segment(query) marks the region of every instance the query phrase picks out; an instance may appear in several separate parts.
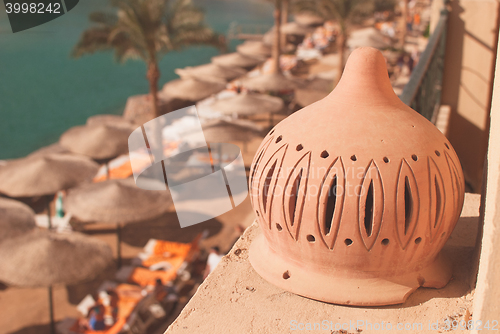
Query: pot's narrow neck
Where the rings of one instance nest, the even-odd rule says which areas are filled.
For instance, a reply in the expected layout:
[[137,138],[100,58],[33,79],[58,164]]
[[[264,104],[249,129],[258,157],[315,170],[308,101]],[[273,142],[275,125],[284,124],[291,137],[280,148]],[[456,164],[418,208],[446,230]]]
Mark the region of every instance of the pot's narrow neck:
[[377,104],[378,105],[386,103],[388,104],[401,103],[401,102],[394,92],[389,78],[385,60],[380,51],[372,48],[359,48],[352,53],[348,60],[341,78],[337,86],[329,96],[329,99],[342,99],[347,103],[357,103],[355,104],[365,103],[369,105]]

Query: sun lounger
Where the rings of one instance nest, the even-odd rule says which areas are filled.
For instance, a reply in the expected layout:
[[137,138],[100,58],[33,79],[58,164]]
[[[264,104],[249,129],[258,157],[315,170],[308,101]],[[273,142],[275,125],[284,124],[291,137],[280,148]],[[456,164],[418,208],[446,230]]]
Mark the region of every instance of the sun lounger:
[[[57,230],[57,232],[71,232],[72,228],[70,224],[69,223],[72,217],[72,215],[68,213],[65,213],[67,214],[63,217],[52,216],[51,219],[51,224],[52,228]],[[37,214],[35,217],[36,226],[44,228],[48,228],[48,216],[44,214]]]

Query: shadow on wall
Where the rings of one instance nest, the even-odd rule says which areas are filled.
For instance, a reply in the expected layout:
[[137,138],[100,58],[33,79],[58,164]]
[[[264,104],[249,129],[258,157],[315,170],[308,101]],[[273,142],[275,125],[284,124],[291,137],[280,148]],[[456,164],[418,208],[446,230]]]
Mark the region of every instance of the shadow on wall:
[[[477,13],[487,9],[487,4],[482,7],[474,7],[473,1],[464,1],[454,0],[449,2],[450,11],[448,21],[445,62],[443,77],[442,105],[450,105],[452,111],[450,118],[447,136],[455,149],[460,159],[470,191],[480,192],[485,155],[487,151],[489,122],[494,72],[494,62],[496,58],[496,48],[491,46],[476,32],[469,29],[477,30],[473,20],[467,10]],[[487,71],[488,64],[476,65],[481,64],[481,60],[477,58],[478,54],[490,54],[493,63],[489,66],[491,70]],[[498,20],[500,15],[496,14],[496,22],[484,22],[488,25],[496,25],[494,32],[495,36],[494,45],[498,42]],[[476,124],[472,123],[468,118],[474,119]],[[473,67],[483,68],[482,72]],[[479,128],[476,123],[482,124]]]

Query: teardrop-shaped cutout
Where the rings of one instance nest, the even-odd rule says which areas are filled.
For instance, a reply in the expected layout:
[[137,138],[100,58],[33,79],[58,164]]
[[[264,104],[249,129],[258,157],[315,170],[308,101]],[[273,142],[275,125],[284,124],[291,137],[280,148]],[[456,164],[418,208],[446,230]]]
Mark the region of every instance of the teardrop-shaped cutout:
[[373,193],[373,181],[371,181],[368,190],[365,200],[365,207],[364,222],[364,226],[366,233],[366,234],[369,238],[372,234],[373,228],[373,208],[374,204]]
[[291,222],[291,226],[294,226],[295,221],[297,217],[296,216],[296,209],[299,192],[301,179],[302,177],[303,169],[301,169],[299,173],[296,177],[293,185],[292,188],[289,200],[290,201],[289,206],[289,214],[291,218],[292,216]]
[[359,212],[358,215],[358,224],[363,242],[367,250],[371,249],[376,241],[377,238],[380,231],[383,215],[384,199],[384,194],[383,185],[378,167],[374,161],[372,160],[367,168],[361,185],[361,189],[358,201]]
[[408,177],[405,177],[405,229],[404,234],[407,235],[408,233],[411,221],[413,206],[413,197],[412,199],[411,192]]
[[418,189],[414,174],[411,168],[405,159],[402,159],[397,183],[396,198],[396,229],[399,243],[404,250],[411,239],[416,227],[420,204]]
[[430,221],[431,243],[439,233],[439,230],[442,224],[444,213],[444,209],[446,206],[446,195],[442,176],[433,159],[429,157],[428,161],[429,173],[429,183],[430,195],[429,199],[430,203],[430,208],[429,212],[430,216]]
[[441,207],[441,193],[440,188],[438,182],[437,176],[436,175],[434,179],[435,195],[435,199],[436,205],[435,203],[436,208],[434,224],[434,228],[436,228],[438,224],[442,208]]
[[336,239],[342,214],[345,194],[345,175],[343,163],[341,158],[337,158],[331,165],[323,179],[319,196],[317,215],[317,222],[321,238],[329,249],[333,249]]
[[288,177],[284,188],[283,205],[283,211],[287,229],[292,237],[297,241],[306,195],[310,161],[310,152],[308,152],[298,161],[293,170]]
[[269,229],[271,226],[270,217],[274,191],[281,172],[283,160],[287,149],[287,143],[281,147],[268,158],[266,164],[262,170],[260,167],[255,179],[259,179],[258,186],[258,194],[256,197],[258,200],[259,207],[264,220],[268,222]]
[[328,197],[325,215],[324,224],[324,230],[326,236],[330,233],[332,226],[332,222],[334,215],[337,196],[337,175],[335,175],[331,186],[328,192]]
[[264,212],[266,212],[267,206],[267,201],[268,197],[269,189],[274,173],[276,167],[277,161],[275,161],[272,166],[268,171],[264,181],[263,191],[262,195],[262,199],[264,210]]

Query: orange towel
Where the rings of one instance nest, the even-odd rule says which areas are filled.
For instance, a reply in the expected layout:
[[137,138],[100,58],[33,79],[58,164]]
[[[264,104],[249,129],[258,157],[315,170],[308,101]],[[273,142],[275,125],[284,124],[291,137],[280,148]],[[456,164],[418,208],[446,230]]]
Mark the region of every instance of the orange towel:
[[138,267],[133,270],[131,275],[128,280],[130,283],[134,283],[139,285],[143,287],[150,285],[155,285],[156,279],[161,279],[164,285],[169,282],[174,280],[177,274],[177,270],[173,268],[167,271],[152,271],[145,268]]

